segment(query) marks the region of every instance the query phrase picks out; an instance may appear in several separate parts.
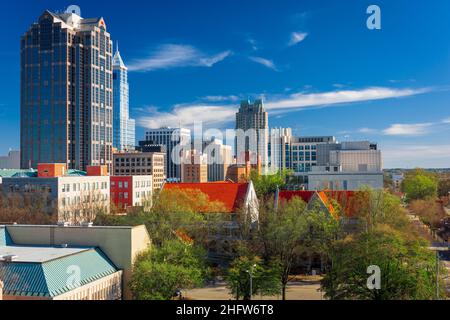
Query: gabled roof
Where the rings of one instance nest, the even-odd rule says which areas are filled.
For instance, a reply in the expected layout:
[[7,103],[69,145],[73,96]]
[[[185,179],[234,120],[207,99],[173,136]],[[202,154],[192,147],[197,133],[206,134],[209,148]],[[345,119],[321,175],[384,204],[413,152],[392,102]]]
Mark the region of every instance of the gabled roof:
[[278,201],[282,203],[291,201],[295,196],[301,199],[309,205],[311,205],[316,200],[322,201],[321,202],[334,217],[336,210],[333,205],[332,200],[335,200],[341,207],[345,213],[346,216],[352,216],[354,211],[353,201],[352,200],[355,192],[351,191],[280,191],[278,197]]
[[249,188],[249,183],[241,183],[219,182],[215,182],[211,183],[176,183],[172,184],[168,183],[164,185],[164,190],[171,190],[175,189],[188,190],[198,190],[208,196],[210,201],[215,201],[223,203],[226,211],[225,213],[233,213],[237,212],[242,203],[245,199]]

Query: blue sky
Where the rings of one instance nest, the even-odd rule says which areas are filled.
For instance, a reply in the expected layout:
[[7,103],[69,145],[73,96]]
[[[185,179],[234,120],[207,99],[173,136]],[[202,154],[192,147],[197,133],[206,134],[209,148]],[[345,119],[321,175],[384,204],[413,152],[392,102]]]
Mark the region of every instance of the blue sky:
[[[341,141],[367,139],[378,142],[384,156],[385,167],[450,167],[450,0],[418,1],[313,0],[307,1],[193,1],[149,1],[129,0],[120,4],[109,1],[9,1],[3,4],[5,15],[0,21],[0,35],[2,42],[0,65],[3,74],[0,78],[0,155],[19,146],[20,37],[45,9],[62,10],[72,3],[81,7],[83,17],[103,16],[114,41],[119,41],[122,56],[129,68],[131,114],[138,122],[137,139],[144,137],[145,128],[182,123],[187,126],[195,120],[202,120],[205,127],[233,128],[235,112],[241,99],[264,97],[269,113],[271,127],[292,127],[298,135],[334,135]],[[366,9],[372,3],[381,7],[382,30],[368,30]]]

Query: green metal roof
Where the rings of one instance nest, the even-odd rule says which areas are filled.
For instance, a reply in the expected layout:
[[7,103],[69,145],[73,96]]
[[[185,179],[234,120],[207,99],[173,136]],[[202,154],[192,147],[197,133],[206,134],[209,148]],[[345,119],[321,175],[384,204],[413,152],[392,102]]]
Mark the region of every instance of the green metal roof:
[[[103,253],[99,248],[92,248],[76,254],[42,263],[6,262],[0,262],[0,277],[4,284],[4,295],[35,297],[55,297],[119,271],[114,265]],[[79,269],[79,279],[74,278]],[[76,280],[71,281],[72,278]]]
[[[17,259],[10,262],[4,262],[0,261],[0,279],[4,282],[3,295],[29,297],[41,297],[50,298],[58,296],[97,280],[115,273],[119,270],[99,248],[69,248],[42,246],[15,246],[5,227],[0,226],[0,248],[4,253],[18,255]],[[76,277],[79,272],[79,278]]]
[[67,172],[67,176],[87,176],[87,173],[83,171],[71,169],[70,168]]
[[0,169],[0,177],[6,178],[9,177],[18,177],[25,176],[23,177],[32,176],[37,176],[37,171],[36,171],[32,169],[23,170],[17,169]]

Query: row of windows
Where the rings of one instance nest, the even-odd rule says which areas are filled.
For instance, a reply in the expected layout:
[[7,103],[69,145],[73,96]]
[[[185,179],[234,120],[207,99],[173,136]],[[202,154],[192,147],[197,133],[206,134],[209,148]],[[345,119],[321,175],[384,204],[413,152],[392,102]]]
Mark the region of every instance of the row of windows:
[[66,184],[62,185],[62,187],[61,192],[65,193],[66,192],[71,192],[71,190],[75,192],[77,191],[81,191],[100,190],[104,190],[108,188],[108,183],[106,182],[95,182],[91,183],[82,183]]

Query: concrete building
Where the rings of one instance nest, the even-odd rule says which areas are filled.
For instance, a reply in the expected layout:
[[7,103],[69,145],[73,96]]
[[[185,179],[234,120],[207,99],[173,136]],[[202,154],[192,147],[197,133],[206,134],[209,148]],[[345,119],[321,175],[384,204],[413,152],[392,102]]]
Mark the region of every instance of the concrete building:
[[222,141],[217,139],[213,139],[213,140],[205,142],[203,150],[204,154],[206,154],[208,161],[208,182],[225,181],[226,179],[227,171],[229,167],[233,163],[232,146],[224,145]]
[[114,161],[113,160],[114,166],[113,172],[114,176],[130,176],[151,175],[153,179],[153,189],[161,189],[166,179],[166,162],[165,160],[166,154],[159,152],[127,152],[125,153],[116,153],[113,155]]
[[191,141],[191,132],[189,129],[179,128],[161,128],[159,129],[151,129],[146,132],[146,142],[149,144],[165,146],[167,152],[166,157],[166,170],[167,179],[180,182],[181,178],[181,151],[186,147],[190,147]]
[[182,159],[181,172],[181,179],[182,183],[204,183],[208,182],[208,159],[206,154],[200,153],[195,150],[183,151],[184,154]]
[[113,141],[113,147],[120,151],[132,151],[135,147],[135,120],[130,118],[129,107],[129,93],[128,74],[128,70],[123,61],[118,48],[113,58],[113,90],[114,94],[113,113],[113,128],[114,132]]
[[331,136],[311,136],[307,137],[294,137],[291,141],[291,160],[290,158],[291,167],[297,176],[303,176],[314,169],[312,168],[318,165],[318,148],[323,145],[328,145],[332,146],[337,144],[335,137]]
[[129,282],[131,278],[133,265],[138,255],[150,247],[151,242],[145,226],[127,227],[77,227],[55,226],[16,225],[0,226],[0,256],[12,260],[6,264],[0,262],[0,277],[4,283],[4,299],[73,300],[81,300],[132,299],[129,288]]
[[99,172],[107,170],[95,170],[89,169],[90,172],[94,172],[97,174],[89,176],[86,172],[71,170],[67,170],[65,164],[38,164],[38,171],[21,172],[10,177],[3,178],[3,182],[0,186],[5,193],[11,195],[18,194],[24,197],[40,194],[47,200],[45,210],[49,213],[57,214],[58,221],[65,222],[75,225],[94,220],[98,212],[109,213],[110,209],[110,185],[109,176],[105,175],[101,176]]
[[21,168],[34,168],[40,163],[65,163],[68,169],[86,170],[87,165],[105,165],[112,169],[113,114],[112,57],[112,43],[103,18],[82,18],[79,12],[54,13],[46,10],[21,38]]
[[378,190],[384,187],[383,182],[384,178],[382,170],[382,158],[381,151],[377,149],[377,145],[366,141],[355,141],[353,142],[345,142],[340,144],[324,145],[319,148],[318,152],[320,160],[318,163],[308,175],[308,190],[357,190],[364,186],[368,186]]
[[10,150],[6,156],[0,156],[0,170],[13,169],[20,169],[20,151],[14,151]]
[[269,139],[268,114],[265,108],[262,100],[255,100],[254,103],[247,101],[242,101],[239,110],[236,115],[236,125],[237,135],[235,149],[235,154],[237,158],[241,153],[250,152],[261,158],[261,160],[263,171],[267,169],[268,163],[268,147]]
[[111,200],[118,210],[122,212],[126,212],[131,209],[136,208],[143,208],[145,211],[151,208],[153,192],[153,179],[151,175],[137,175],[135,176],[111,176],[110,180]]

